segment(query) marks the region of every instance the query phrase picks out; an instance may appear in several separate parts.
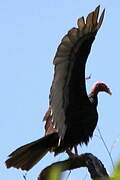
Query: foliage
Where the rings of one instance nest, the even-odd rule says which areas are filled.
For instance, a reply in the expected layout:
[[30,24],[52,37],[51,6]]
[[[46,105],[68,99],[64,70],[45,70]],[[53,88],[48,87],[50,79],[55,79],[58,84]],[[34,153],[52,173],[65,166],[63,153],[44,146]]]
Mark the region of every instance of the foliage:
[[59,166],[56,166],[52,167],[52,169],[50,171],[49,175],[48,180],[60,180],[61,178],[61,167]]
[[116,167],[110,180],[120,180],[120,161],[119,161]]

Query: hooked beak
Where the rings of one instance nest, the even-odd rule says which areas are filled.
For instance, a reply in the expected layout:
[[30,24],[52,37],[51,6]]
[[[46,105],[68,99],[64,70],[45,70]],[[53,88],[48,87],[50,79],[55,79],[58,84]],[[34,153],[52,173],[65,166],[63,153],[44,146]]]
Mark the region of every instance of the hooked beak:
[[106,92],[110,95],[112,95],[112,92],[109,88]]

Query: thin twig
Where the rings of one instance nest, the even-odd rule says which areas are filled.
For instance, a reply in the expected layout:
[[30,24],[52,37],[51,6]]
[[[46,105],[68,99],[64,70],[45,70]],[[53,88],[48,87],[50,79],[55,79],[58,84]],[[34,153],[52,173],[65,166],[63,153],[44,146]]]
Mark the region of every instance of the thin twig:
[[66,180],[68,180],[69,177],[71,173],[71,170],[70,170],[66,178]]
[[105,142],[100,130],[99,127],[97,128],[101,139],[105,147],[105,148],[107,151],[111,161],[111,163],[113,167],[113,170],[115,168],[114,165],[114,163],[110,152],[107,146],[106,142]]
[[23,173],[22,175],[24,179],[25,180],[27,180],[26,176],[27,178],[27,171],[24,175]]
[[93,74],[90,74],[89,76],[84,79],[87,80],[91,79],[91,75]]

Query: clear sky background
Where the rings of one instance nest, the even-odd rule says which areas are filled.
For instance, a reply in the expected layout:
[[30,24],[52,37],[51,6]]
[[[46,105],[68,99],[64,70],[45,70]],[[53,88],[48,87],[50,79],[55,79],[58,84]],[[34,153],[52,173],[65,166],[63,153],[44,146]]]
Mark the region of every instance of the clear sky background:
[[[106,15],[102,26],[92,47],[91,53],[87,64],[86,75],[92,74],[92,78],[87,82],[88,92],[95,81],[104,81],[109,85],[113,93],[112,97],[102,92],[99,96],[99,104],[98,108],[99,114],[99,121],[98,125],[109,149],[112,147],[112,156],[114,164],[120,155],[120,122],[119,118],[120,106],[120,35],[120,1],[96,0],[89,1],[87,0],[82,1],[80,0],[50,0],[52,1],[46,0],[42,1],[38,0],[23,0],[19,1],[11,0],[1,0],[0,3],[0,117],[1,121],[0,126],[0,180],[22,180],[24,172],[14,169],[6,169],[4,162],[6,159],[8,154],[20,146],[44,136],[44,124],[42,121],[44,114],[48,107],[48,101],[49,91],[53,75],[53,67],[52,62],[57,48],[63,35],[65,35],[68,30],[75,26],[78,17],[85,16],[99,5],[101,5],[101,9],[106,8]],[[111,162],[107,152],[99,136],[97,128],[94,133],[94,136],[87,147],[83,146],[79,149],[79,153],[90,152],[97,156],[102,161],[109,172],[111,172],[112,168]],[[66,153],[61,154],[54,158],[53,154],[49,154],[39,162],[27,175],[27,180],[35,180],[41,170],[53,162],[66,159],[67,157]],[[90,180],[89,176],[86,170],[74,170],[69,177],[69,180],[78,179]],[[66,179],[68,171],[63,178]]]

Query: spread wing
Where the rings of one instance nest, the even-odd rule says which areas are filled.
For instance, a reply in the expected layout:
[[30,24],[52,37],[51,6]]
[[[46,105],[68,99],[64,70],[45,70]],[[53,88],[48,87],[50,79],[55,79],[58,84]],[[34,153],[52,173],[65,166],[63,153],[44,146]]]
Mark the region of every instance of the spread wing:
[[49,128],[49,123],[53,127],[58,130],[59,137],[63,139],[66,131],[67,126],[66,117],[66,110],[69,104],[70,107],[70,105],[74,107],[80,104],[81,99],[80,98],[88,99],[85,82],[85,67],[88,55],[89,55],[92,44],[95,38],[95,36],[101,25],[104,17],[104,13],[105,11],[104,9],[98,21],[98,18],[100,6],[98,6],[95,10],[88,15],[85,23],[84,17],[79,18],[77,22],[78,27],[76,28],[72,28],[63,38],[57,50],[53,63],[55,65],[54,72],[54,77],[51,88],[50,93],[49,100],[50,108],[47,114],[44,118],[44,120],[46,120],[46,134],[50,134],[47,131],[51,130],[52,133],[52,130],[50,126]]

